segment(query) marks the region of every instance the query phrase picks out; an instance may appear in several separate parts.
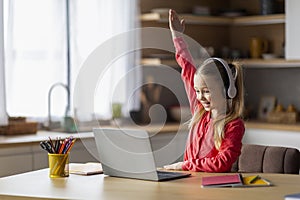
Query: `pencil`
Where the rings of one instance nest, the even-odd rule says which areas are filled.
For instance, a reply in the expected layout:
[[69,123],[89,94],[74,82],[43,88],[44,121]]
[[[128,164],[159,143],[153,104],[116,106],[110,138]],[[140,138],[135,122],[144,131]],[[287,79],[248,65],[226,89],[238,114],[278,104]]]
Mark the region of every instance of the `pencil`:
[[64,141],[63,140],[58,153],[61,154],[62,154],[67,140],[66,138]]
[[65,152],[67,154],[72,148],[76,140],[76,138],[72,139],[72,142],[71,143],[68,147]]
[[259,177],[259,175],[257,175],[253,177],[249,182],[250,183],[254,183]]
[[51,138],[50,137],[49,135],[49,141],[51,145],[52,152],[55,153],[55,150],[54,145]]

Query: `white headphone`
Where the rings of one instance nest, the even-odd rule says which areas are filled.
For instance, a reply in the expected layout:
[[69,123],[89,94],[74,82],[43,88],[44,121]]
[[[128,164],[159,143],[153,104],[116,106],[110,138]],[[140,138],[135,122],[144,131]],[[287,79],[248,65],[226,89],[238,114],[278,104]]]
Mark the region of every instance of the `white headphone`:
[[209,58],[203,62],[205,63],[216,60],[217,61],[218,61],[223,65],[226,70],[229,80],[229,86],[227,92],[228,97],[232,99],[236,96],[237,91],[235,86],[235,82],[237,74],[238,73],[235,73],[235,77],[234,78],[230,68],[225,60],[224,60],[220,58],[212,57],[213,58]]

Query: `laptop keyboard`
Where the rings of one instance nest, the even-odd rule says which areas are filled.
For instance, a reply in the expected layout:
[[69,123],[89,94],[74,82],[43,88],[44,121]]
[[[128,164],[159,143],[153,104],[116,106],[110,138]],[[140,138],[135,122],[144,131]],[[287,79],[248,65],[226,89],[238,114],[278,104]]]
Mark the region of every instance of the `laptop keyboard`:
[[183,173],[177,172],[160,171],[157,171],[157,172],[159,179],[164,178],[168,178],[177,177],[181,175],[185,175]]

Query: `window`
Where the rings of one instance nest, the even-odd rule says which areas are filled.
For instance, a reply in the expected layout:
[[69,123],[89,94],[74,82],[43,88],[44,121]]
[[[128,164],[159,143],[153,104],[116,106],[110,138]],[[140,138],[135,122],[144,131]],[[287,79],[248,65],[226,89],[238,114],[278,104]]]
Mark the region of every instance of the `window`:
[[[4,16],[6,64],[7,112],[13,116],[26,116],[43,117],[47,116],[47,93],[53,83],[60,82],[65,83],[67,78],[66,61],[66,38],[65,1],[57,0],[4,0]],[[64,91],[57,91],[57,94],[53,94],[53,113],[57,115],[64,112],[64,107],[67,101],[62,101],[64,93]]]
[[[3,27],[3,15],[1,12],[0,19],[0,126],[3,125],[7,125],[8,122],[6,110],[6,97],[5,88],[4,63],[4,47],[3,42],[4,44]],[[0,2],[0,10],[3,10],[3,2]]]
[[[46,117],[48,113],[48,92],[51,86],[58,82],[66,84],[68,79],[71,78],[71,94],[78,73],[82,63],[91,52],[102,42],[114,35],[138,27],[134,18],[138,16],[138,0],[114,0],[110,1],[102,0],[75,0],[69,1],[70,5],[70,37],[67,37],[66,4],[66,0],[4,0],[4,15],[6,66],[7,110],[10,116]],[[61,87],[53,90],[51,101],[52,108],[51,109],[52,115],[59,116],[64,116],[67,100],[67,94]],[[67,70],[67,41],[70,42],[71,63],[70,61],[71,72]],[[108,106],[100,107],[95,112],[106,115],[110,112]],[[118,74],[112,72],[112,77]],[[129,63],[128,66],[135,66]],[[127,95],[126,92],[122,95]],[[123,70],[129,70],[125,68]]]

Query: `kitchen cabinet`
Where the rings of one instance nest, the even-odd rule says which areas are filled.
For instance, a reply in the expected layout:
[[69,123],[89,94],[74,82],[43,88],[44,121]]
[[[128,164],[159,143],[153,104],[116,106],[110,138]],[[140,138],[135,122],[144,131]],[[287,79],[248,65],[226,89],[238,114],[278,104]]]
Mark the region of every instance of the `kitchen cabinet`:
[[32,161],[32,155],[28,154],[18,154],[14,155],[6,156],[1,156],[0,159],[1,164],[0,177],[5,176],[21,173],[33,170]]
[[[286,10],[289,22],[286,22],[286,14],[280,13],[281,14],[260,15],[259,0],[250,1],[234,0],[220,1],[222,0],[202,1],[201,2],[193,1],[185,2],[180,0],[172,1],[165,1],[160,3],[157,1],[141,0],[141,10],[142,12],[141,19],[143,27],[157,27],[168,28],[168,15],[159,13],[151,12],[152,8],[174,8],[186,22],[186,27],[185,34],[193,38],[204,47],[213,47],[215,51],[215,56],[221,57],[221,48],[228,47],[232,50],[237,50],[241,56],[237,59],[242,63],[244,67],[300,67],[300,60],[285,60],[285,55],[290,58],[293,53],[298,54],[297,48],[299,43],[291,42],[290,36],[297,37],[295,41],[299,41],[298,36],[295,32],[299,33],[299,26],[294,26],[298,21],[296,15],[291,12]],[[226,17],[218,16],[199,16],[185,13],[191,13],[193,7],[198,5],[205,6],[209,6],[213,13],[218,10],[226,8],[237,9],[246,9],[249,16]],[[252,37],[258,37],[266,39],[269,42],[268,53],[276,54],[277,58],[271,59],[249,59],[249,42]],[[175,59],[163,59],[150,56],[153,52],[146,50],[143,54],[145,58],[142,62],[144,64],[160,65],[164,64],[173,66],[177,66]],[[293,6],[290,1],[286,9],[292,9],[289,7],[297,8],[297,5]],[[280,6],[284,7],[284,0]],[[287,50],[285,54],[285,45],[287,45]],[[294,0],[295,4],[300,3]],[[287,31],[287,37],[284,35]],[[287,30],[285,25],[288,24]],[[292,43],[294,47],[290,47]]]
[[29,146],[17,146],[13,147],[9,147],[1,148],[0,155],[0,177],[10,175],[17,173],[27,172],[28,171],[32,170],[33,166],[32,163],[33,157],[31,153],[31,147]]

